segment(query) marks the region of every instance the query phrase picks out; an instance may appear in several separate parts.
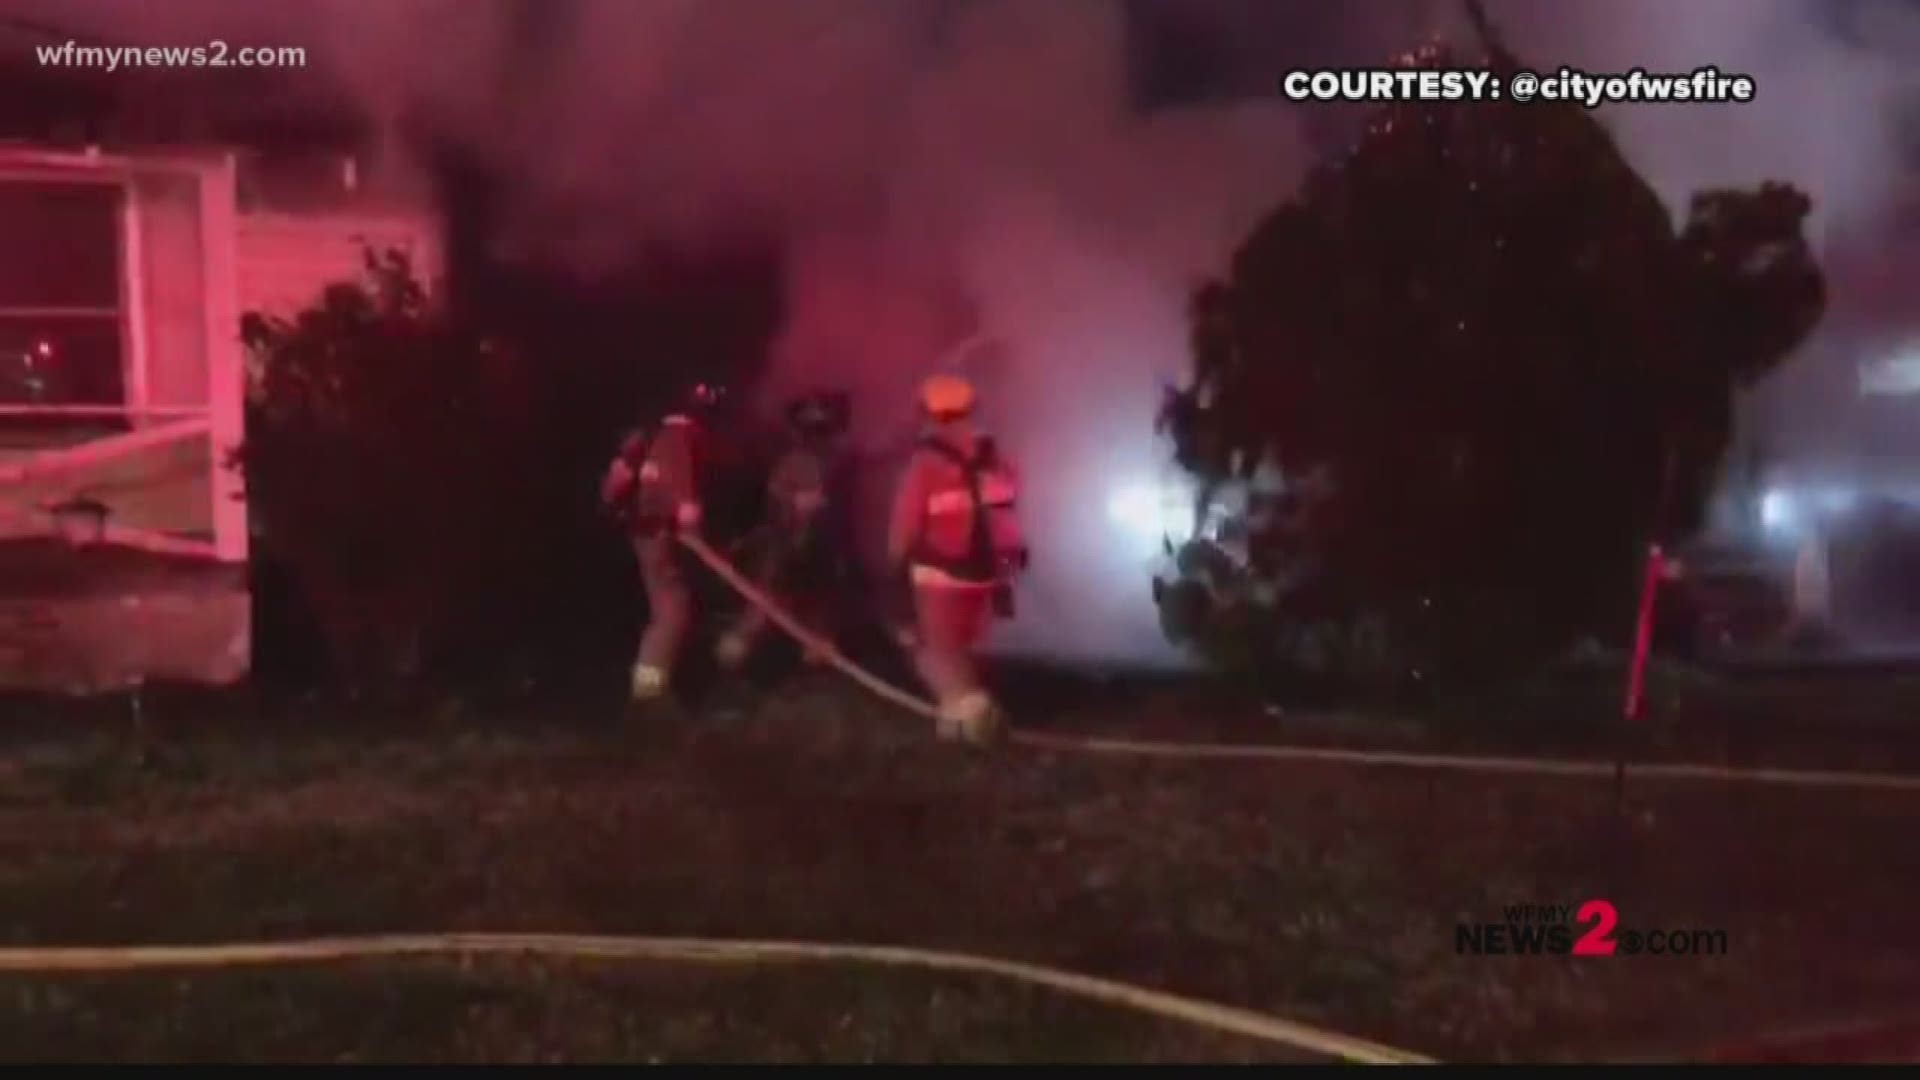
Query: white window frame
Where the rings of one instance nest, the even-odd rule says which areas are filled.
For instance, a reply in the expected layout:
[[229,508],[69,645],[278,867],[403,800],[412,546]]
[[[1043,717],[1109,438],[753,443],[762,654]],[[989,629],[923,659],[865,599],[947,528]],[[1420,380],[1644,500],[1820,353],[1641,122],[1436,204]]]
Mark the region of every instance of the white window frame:
[[134,193],[130,178],[119,174],[0,167],[0,184],[36,184],[44,186],[109,186],[117,189],[115,244],[117,296],[113,307],[0,305],[0,324],[12,319],[44,321],[57,320],[96,323],[111,321],[118,324],[122,372],[121,402],[117,405],[17,405],[0,403],[0,417],[70,417],[76,419],[143,419],[146,402],[145,327],[142,315]]
[[[125,211],[120,218],[121,304],[115,316],[122,321],[123,361],[132,366],[120,406],[0,406],[0,419],[13,415],[128,419],[149,430],[132,434],[174,437],[203,429],[212,446],[210,485],[214,532],[213,545],[153,538],[172,547],[187,545],[227,564],[245,564],[250,554],[245,492],[239,476],[224,463],[244,438],[245,369],[238,335],[236,158],[229,150],[197,151],[124,157],[89,150],[83,153],[0,147],[0,180],[110,184],[121,188]],[[192,175],[198,192],[208,379],[206,405],[187,408],[153,408],[149,394],[150,356],[144,294],[144,223],[139,215],[135,178],[157,172]],[[116,455],[128,445],[117,439],[64,451],[63,455]],[[0,474],[0,497],[7,478]]]

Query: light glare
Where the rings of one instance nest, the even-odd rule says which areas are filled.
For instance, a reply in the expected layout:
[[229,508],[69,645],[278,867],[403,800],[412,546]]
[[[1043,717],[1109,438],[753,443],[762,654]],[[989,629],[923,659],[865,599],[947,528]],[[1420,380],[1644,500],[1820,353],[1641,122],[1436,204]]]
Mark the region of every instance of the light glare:
[[1164,539],[1178,542],[1187,539],[1192,530],[1192,507],[1189,499],[1181,492],[1169,486],[1146,483],[1132,483],[1116,489],[1108,499],[1107,514],[1110,523],[1139,539],[1156,543]]

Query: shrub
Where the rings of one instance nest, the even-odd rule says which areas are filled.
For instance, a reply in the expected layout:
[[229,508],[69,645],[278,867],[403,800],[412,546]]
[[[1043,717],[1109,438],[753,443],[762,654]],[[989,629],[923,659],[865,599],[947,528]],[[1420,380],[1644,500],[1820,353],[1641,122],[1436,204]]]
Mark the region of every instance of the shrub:
[[[1595,117],[1578,105],[1397,103],[1378,110],[1350,156],[1327,164],[1246,238],[1225,276],[1198,289],[1191,304],[1192,381],[1171,395],[1161,418],[1183,466],[1206,492],[1246,489],[1267,473],[1278,477],[1278,510],[1247,521],[1230,588],[1217,568],[1176,567],[1162,593],[1181,638],[1231,665],[1293,655],[1297,641],[1325,642],[1349,675],[1382,663],[1397,681],[1475,683],[1523,672],[1585,635],[1614,640],[1629,632],[1644,544],[1688,530],[1699,519],[1730,435],[1733,393],[1783,360],[1819,321],[1824,283],[1802,231],[1811,202],[1787,185],[1699,193],[1680,230]],[[1435,46],[1409,59],[1416,66],[1455,67],[1469,60]],[[1498,70],[1518,65],[1489,32],[1486,63]]]

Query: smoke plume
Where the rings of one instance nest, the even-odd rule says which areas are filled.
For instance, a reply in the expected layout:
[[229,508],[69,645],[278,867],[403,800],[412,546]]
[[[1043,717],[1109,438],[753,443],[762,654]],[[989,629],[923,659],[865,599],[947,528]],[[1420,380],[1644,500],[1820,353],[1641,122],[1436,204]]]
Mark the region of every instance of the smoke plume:
[[825,384],[852,388],[860,439],[882,465],[895,465],[912,427],[912,387],[965,338],[995,340],[968,368],[982,385],[987,421],[1029,477],[1027,504],[1038,546],[1034,584],[1012,633],[1013,647],[1085,658],[1149,658],[1163,653],[1146,583],[1159,538],[1109,520],[1113,491],[1163,478],[1151,426],[1161,386],[1181,376],[1185,296],[1265,210],[1288,194],[1305,156],[1292,118],[1275,100],[1144,114],[1135,108],[1125,7],[1109,0],[809,0],[585,0],[531,4],[398,0],[285,6],[186,0],[165,4],[66,1],[11,8],[139,44],[303,45],[375,115],[425,117],[441,135],[462,140],[517,180],[517,212],[503,246],[586,270],[614,263],[643,236],[698,241],[736,229],[777,227],[790,244],[790,319],[772,357],[769,394]]
[[[375,117],[408,117],[474,149],[516,180],[517,211],[502,245],[584,271],[616,263],[645,236],[697,241],[772,226],[789,242],[790,318],[773,355],[769,394],[829,383],[852,389],[861,443],[889,464],[911,430],[911,386],[967,338],[999,342],[967,363],[985,393],[986,419],[1025,468],[1038,546],[1035,580],[1009,638],[1014,647],[1083,658],[1148,659],[1163,655],[1144,573],[1160,545],[1149,521],[1128,526],[1109,513],[1115,494],[1166,478],[1151,422],[1161,386],[1185,367],[1185,295],[1299,179],[1316,116],[1286,109],[1269,91],[1284,65],[1374,62],[1424,30],[1460,30],[1453,0],[1377,0],[1336,6],[1262,0],[1194,0],[1186,5],[1107,0],[316,0],[298,5],[226,0],[0,0],[0,9],[140,44],[306,45],[315,57],[314,79],[339,81]],[[1694,188],[1782,177],[1814,192],[1826,226],[1869,232],[1892,203],[1899,161],[1891,119],[1911,76],[1908,7],[1888,1],[1858,7],[1850,40],[1817,0],[1595,0],[1542,4],[1489,4],[1525,56],[1597,70],[1688,70],[1707,63],[1756,77],[1760,99],[1751,106],[1616,106],[1605,112],[1630,154],[1678,210]],[[1148,14],[1209,66],[1189,104],[1143,109],[1136,32]]]

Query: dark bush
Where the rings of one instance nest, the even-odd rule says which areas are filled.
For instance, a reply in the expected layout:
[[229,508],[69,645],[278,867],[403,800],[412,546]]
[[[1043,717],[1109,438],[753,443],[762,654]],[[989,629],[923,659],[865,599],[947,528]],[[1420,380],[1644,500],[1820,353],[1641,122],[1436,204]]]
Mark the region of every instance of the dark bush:
[[340,673],[356,681],[414,674],[449,650],[489,589],[511,588],[540,484],[523,459],[532,429],[519,404],[526,363],[498,344],[455,326],[427,297],[403,256],[369,254],[365,281],[332,285],[317,305],[288,321],[249,313],[241,330],[253,367],[247,438],[240,454],[261,560],[286,572],[292,589],[317,620]]
[[[618,313],[598,325],[531,288],[492,308],[456,310],[425,294],[403,257],[369,255],[365,278],[328,288],[320,304],[288,321],[248,315],[242,330],[255,367],[246,443],[240,454],[257,535],[256,556],[281,612],[307,612],[328,652],[333,676],[358,684],[418,675],[491,676],[536,665],[588,663],[628,647],[641,606],[624,537],[599,511],[596,494],[601,472],[627,426],[664,408],[690,378],[750,377],[778,320],[771,277],[756,260],[747,268],[656,260],[647,273],[606,287],[603,309]],[[740,518],[754,486],[754,448],[742,443],[714,496],[718,521]],[[312,647],[284,624],[281,639],[294,651]],[[558,298],[588,294],[555,283]]]

